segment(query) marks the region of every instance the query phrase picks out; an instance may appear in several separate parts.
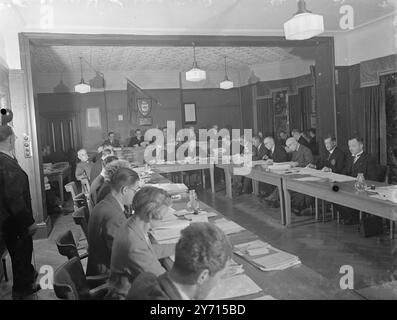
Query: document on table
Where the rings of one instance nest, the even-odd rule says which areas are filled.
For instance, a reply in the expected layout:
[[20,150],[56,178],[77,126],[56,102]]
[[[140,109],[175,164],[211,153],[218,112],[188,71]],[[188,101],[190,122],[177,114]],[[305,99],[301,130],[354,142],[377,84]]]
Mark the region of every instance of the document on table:
[[310,177],[297,178],[293,180],[305,182],[306,181],[310,182],[311,181],[321,181],[325,179],[318,177],[308,176]]
[[205,215],[198,215],[192,214],[188,214],[184,216],[184,218],[192,222],[208,222],[208,217]]
[[254,300],[277,300],[277,299],[270,295],[264,295],[262,296],[257,298],[251,299]]
[[245,229],[239,225],[233,222],[234,221],[227,220],[224,218],[220,218],[222,219],[219,219],[214,222],[224,233],[228,235],[231,234],[243,231]]
[[180,183],[160,183],[158,184],[147,184],[147,185],[159,188],[164,190],[171,194],[183,193],[188,191],[188,187],[184,184]]
[[254,254],[251,253],[255,253],[263,251],[263,252],[268,253],[268,249],[266,248],[270,247],[270,245],[260,240],[255,240],[253,241],[237,245],[233,247],[238,250],[236,253],[242,255],[240,254],[245,254],[251,252],[250,256]]
[[[320,178],[327,179],[338,182],[345,182],[352,181],[356,180],[356,178],[349,176],[334,173],[330,172],[325,172],[323,171],[310,168],[300,168],[298,174],[306,174],[311,176]],[[305,180],[308,181],[310,180]]]
[[221,300],[235,298],[253,294],[263,291],[251,278],[244,274],[240,274],[235,276],[223,279],[220,280],[218,284],[211,292],[208,296],[206,300]]

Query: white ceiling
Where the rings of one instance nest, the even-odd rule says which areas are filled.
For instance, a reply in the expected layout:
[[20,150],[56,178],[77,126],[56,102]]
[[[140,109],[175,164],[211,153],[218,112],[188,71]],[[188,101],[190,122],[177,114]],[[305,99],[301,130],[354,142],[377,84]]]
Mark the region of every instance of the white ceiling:
[[[94,46],[32,46],[32,64],[34,72],[49,73],[74,72],[80,72],[80,56],[89,63],[83,62],[83,70],[87,72],[90,68],[88,63],[92,65],[93,69],[103,72],[108,71],[142,70],[175,70],[186,71],[192,67],[193,59],[193,47],[138,47],[134,46],[128,47]],[[274,47],[196,47],[196,59],[199,67],[209,70],[224,70],[224,56],[227,56],[227,66],[230,70],[243,68],[254,65],[300,59],[298,55],[307,56],[311,54],[311,48],[301,48],[297,49]]]
[[[17,14],[23,25],[33,30],[39,28],[44,24],[48,30],[94,30],[113,30],[138,33],[145,32],[192,34],[240,34],[245,32],[258,34],[273,31],[281,34],[284,22],[290,18],[297,10],[296,0],[55,0],[1,0],[0,8],[11,8]],[[342,16],[340,10],[343,5],[350,5],[354,11],[354,24],[355,28],[390,14],[395,11],[397,0],[306,0],[307,8],[313,12],[324,16],[326,32],[338,32],[342,31],[339,23]]]

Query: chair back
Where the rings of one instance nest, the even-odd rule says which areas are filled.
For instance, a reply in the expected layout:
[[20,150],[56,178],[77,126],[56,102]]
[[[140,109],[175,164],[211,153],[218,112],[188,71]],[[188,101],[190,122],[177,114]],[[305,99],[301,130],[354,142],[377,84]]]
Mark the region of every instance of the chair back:
[[69,260],[73,258],[74,257],[79,257],[79,255],[75,241],[72,232],[69,230],[59,236],[56,240],[56,244],[59,252],[61,255],[66,256]]
[[78,192],[77,190],[76,183],[72,181],[72,182],[67,183],[64,187],[67,192],[71,193],[72,199],[75,198]]
[[88,194],[90,194],[90,184],[88,180],[89,179],[83,179],[81,180],[82,188],[82,192],[87,195]]
[[389,167],[385,165],[379,165],[377,169],[377,174],[378,180],[376,181],[383,182],[387,183],[388,181],[389,171]]
[[78,208],[72,215],[74,222],[81,227],[87,239],[88,239],[88,220],[86,216],[88,214],[85,212],[89,211],[85,208],[87,207],[81,207],[83,208]]
[[56,296],[61,299],[72,300],[90,299],[89,291],[89,288],[83,268],[80,260],[78,257],[74,257],[69,260],[56,269],[54,276],[54,281],[53,285]]
[[75,210],[76,210],[79,208],[85,208],[85,216],[88,224],[90,214],[89,207],[86,195],[83,193],[79,193],[81,194],[76,195],[73,199]]

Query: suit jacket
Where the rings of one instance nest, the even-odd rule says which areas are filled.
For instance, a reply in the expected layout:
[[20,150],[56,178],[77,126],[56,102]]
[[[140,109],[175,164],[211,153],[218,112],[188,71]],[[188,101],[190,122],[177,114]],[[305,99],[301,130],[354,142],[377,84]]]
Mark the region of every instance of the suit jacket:
[[104,141],[103,145],[111,145],[113,147],[120,147],[120,144],[118,140],[116,139],[113,140],[113,142],[109,142],[111,141],[108,139]]
[[327,150],[327,154],[325,158],[321,158],[317,166],[317,169],[321,169],[325,167],[330,168],[334,174],[335,173],[341,174],[346,164],[346,156],[344,152],[336,146],[334,150],[331,155]]
[[75,176],[77,180],[81,180],[85,178],[87,178],[90,182],[91,169],[93,165],[93,163],[89,161],[85,162],[79,161],[76,166]]
[[158,277],[151,273],[145,273],[140,274],[135,280],[132,285],[127,297],[128,300],[183,300],[178,290],[175,286],[169,277],[167,272]]
[[[308,142],[309,148],[312,152],[313,156],[318,156],[319,154],[319,149],[318,144],[316,138],[311,138],[309,144]],[[305,140],[306,142],[306,139]]]
[[141,146],[141,143],[144,142],[144,136],[140,136],[142,137],[139,139],[135,136],[131,138],[129,142],[128,147],[132,147],[136,145]]
[[112,194],[108,194],[105,198],[95,206],[90,216],[88,227],[88,250],[87,275],[95,275],[107,273],[110,268],[111,255],[113,242],[116,235],[119,231],[120,226],[127,220],[123,210],[118,201],[114,198]]
[[131,216],[121,227],[114,241],[112,250],[111,263],[111,271],[109,281],[110,290],[121,295],[126,295],[130,289],[130,285],[135,278],[142,272],[150,272],[157,276],[161,275],[166,271],[160,263],[159,259],[170,256],[174,253],[175,245],[166,245],[152,244],[141,229],[137,226],[135,217]]
[[95,179],[98,175],[99,176],[102,170],[103,163],[102,159],[98,159],[93,165],[91,168],[89,180],[92,183]]
[[298,150],[293,152],[291,161],[294,162],[298,162],[298,166],[301,167],[305,167],[309,164],[313,163],[313,157],[312,153],[309,148],[305,146],[300,144]]
[[308,148],[310,149],[310,145],[308,141],[302,136],[301,135],[298,141],[299,144],[303,145]]
[[283,147],[279,145],[275,145],[273,153],[271,150],[268,150],[267,154],[268,158],[273,160],[273,162],[287,162],[288,160],[288,155],[284,148],[285,147]]
[[260,148],[255,148],[257,147],[253,146],[253,153],[252,160],[256,161],[257,160],[262,160],[265,155],[266,155],[268,151],[266,147],[265,147],[263,143],[261,143],[259,147]]
[[342,173],[353,177],[357,177],[358,173],[363,173],[365,179],[370,180],[374,180],[374,181],[378,180],[378,170],[376,162],[374,158],[365,152],[364,151],[354,164],[354,155],[347,156],[346,164],[344,168]]
[[27,235],[28,227],[32,225],[35,221],[33,217],[28,176],[19,165],[17,161],[4,153],[0,152],[0,240],[2,239],[2,235],[15,237],[19,235]]
[[[92,201],[92,205],[94,206],[101,200],[98,200],[98,195],[100,190],[104,183],[104,178],[102,175],[98,175],[91,184],[90,189],[90,200]],[[101,201],[103,199],[102,197]]]

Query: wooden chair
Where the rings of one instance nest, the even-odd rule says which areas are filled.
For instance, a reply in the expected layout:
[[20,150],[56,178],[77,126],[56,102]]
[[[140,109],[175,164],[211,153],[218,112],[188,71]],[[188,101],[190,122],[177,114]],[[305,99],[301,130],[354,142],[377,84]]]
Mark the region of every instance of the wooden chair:
[[99,300],[104,298],[108,290],[108,286],[106,282],[108,277],[103,275],[97,276],[86,276],[83,269],[80,259],[77,257],[73,257],[57,268],[54,274],[54,290],[57,297],[61,299],[72,300],[85,300],[89,299],[94,300]]
[[8,252],[5,248],[4,250],[1,254],[2,267],[4,275],[4,279],[7,283],[9,279],[8,277],[6,261],[6,259],[8,255]]
[[89,179],[82,179],[81,182],[82,188],[82,192],[87,195],[91,194],[90,193],[90,184],[88,180]]
[[67,192],[71,193],[72,199],[74,199],[78,193],[77,187],[75,182],[72,181],[72,182],[67,183],[64,187]]
[[88,238],[88,224],[87,211],[88,211],[86,207],[80,207],[82,208],[78,208],[72,215],[74,222],[82,228],[83,232],[86,237],[87,240]]
[[87,222],[88,224],[90,213],[89,206],[89,202],[85,194],[83,193],[79,193],[81,194],[76,195],[73,199],[75,210],[76,210],[83,207],[86,209],[86,216]]
[[62,234],[56,239],[56,243],[58,250],[61,255],[66,256],[69,260],[73,258],[73,257],[77,257],[81,259],[87,258],[88,257],[88,253],[87,252],[83,254],[79,255],[77,247],[72,233],[69,229],[68,231]]

